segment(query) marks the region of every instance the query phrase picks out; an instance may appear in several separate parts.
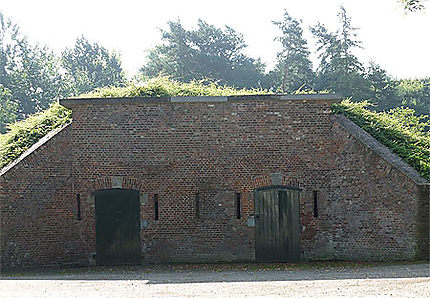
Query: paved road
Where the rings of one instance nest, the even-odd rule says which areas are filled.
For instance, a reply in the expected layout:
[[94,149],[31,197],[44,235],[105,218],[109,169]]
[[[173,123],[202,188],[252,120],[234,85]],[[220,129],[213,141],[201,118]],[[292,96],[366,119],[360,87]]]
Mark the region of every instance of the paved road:
[[317,297],[321,296],[340,297],[430,297],[430,269],[428,264],[415,264],[411,265],[379,266],[344,268],[313,268],[309,269],[293,268],[283,266],[257,267],[248,266],[240,267],[216,266],[208,268],[179,266],[145,268],[137,267],[126,267],[83,269],[19,274],[3,276],[0,282],[0,297],[161,297],[191,297],[195,296],[208,297],[271,297],[275,296],[292,297]]

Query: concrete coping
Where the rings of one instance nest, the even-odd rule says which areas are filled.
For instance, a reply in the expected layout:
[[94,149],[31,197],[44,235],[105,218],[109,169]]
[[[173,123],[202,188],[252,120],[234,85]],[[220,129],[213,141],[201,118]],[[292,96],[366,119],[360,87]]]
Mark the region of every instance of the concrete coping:
[[352,135],[364,145],[370,149],[378,155],[383,159],[419,185],[430,185],[430,182],[419,174],[419,173],[396,154],[392,152],[389,148],[385,146],[378,141],[368,133],[346,117],[342,115],[332,115],[332,119],[340,124],[348,133]]
[[279,100],[284,101],[330,101],[334,103],[340,102],[343,97],[336,94],[304,94],[294,95],[272,94],[264,94],[262,95],[243,95],[221,96],[203,96],[181,97],[134,97],[112,98],[69,98],[60,100],[60,104],[68,108],[79,105],[98,104],[153,104],[160,103],[158,104],[167,103],[219,103],[243,101]]

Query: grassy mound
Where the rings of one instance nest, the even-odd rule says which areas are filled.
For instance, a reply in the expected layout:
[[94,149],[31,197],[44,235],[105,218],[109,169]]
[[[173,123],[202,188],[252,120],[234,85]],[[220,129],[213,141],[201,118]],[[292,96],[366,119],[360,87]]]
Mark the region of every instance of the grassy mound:
[[430,180],[430,132],[425,130],[430,127],[430,122],[427,116],[416,116],[414,110],[409,108],[399,108],[393,109],[383,112],[376,112],[368,110],[369,102],[361,102],[355,103],[348,100],[344,100],[339,104],[333,106],[334,112],[343,114],[403,159],[428,180]]

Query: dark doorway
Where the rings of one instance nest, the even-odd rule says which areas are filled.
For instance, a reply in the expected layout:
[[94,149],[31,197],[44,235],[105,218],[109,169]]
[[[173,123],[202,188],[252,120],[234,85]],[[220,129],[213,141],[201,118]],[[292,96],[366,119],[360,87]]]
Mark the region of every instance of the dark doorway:
[[260,262],[296,262],[300,260],[300,233],[299,212],[300,190],[281,186],[273,186],[258,189],[254,191],[255,207],[255,230],[256,252],[256,260]]
[[139,192],[135,190],[121,189],[98,190],[95,194],[96,228],[96,264],[101,265],[126,264],[140,264],[140,228],[139,223],[140,215]]

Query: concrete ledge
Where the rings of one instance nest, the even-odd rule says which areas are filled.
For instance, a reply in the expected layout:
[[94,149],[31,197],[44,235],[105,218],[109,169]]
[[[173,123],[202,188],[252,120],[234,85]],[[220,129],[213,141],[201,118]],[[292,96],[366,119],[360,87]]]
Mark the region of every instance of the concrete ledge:
[[59,127],[51,131],[28,149],[17,158],[1,169],[0,170],[0,176],[4,175],[6,173],[16,165],[18,164],[28,156],[31,154],[59,133],[71,125],[71,123],[69,123],[61,127]]
[[79,105],[100,104],[130,104],[153,103],[166,103],[170,102],[170,98],[163,97],[155,98],[143,98],[136,97],[132,98],[80,98],[60,99],[59,102],[62,105],[68,108]]
[[226,96],[202,96],[200,97],[171,97],[169,101],[174,103],[177,102],[191,103],[196,102],[226,102],[228,101],[228,97]]
[[369,148],[394,167],[400,171],[412,180],[419,185],[430,185],[430,182],[424,178],[414,169],[397,155],[388,148],[379,142],[368,133],[343,115],[331,115],[333,120],[341,125],[343,129],[344,129],[367,147]]
[[321,101],[321,100],[334,102],[332,103],[340,102],[342,96],[334,94],[306,94],[294,95],[272,94],[264,94],[260,95],[244,95],[222,96],[204,96],[182,97],[138,97],[116,98],[75,98],[61,99],[60,104],[66,107],[70,108],[77,105],[100,104],[152,104],[157,103],[161,104],[166,103],[219,103],[241,101],[273,100],[298,101]]

